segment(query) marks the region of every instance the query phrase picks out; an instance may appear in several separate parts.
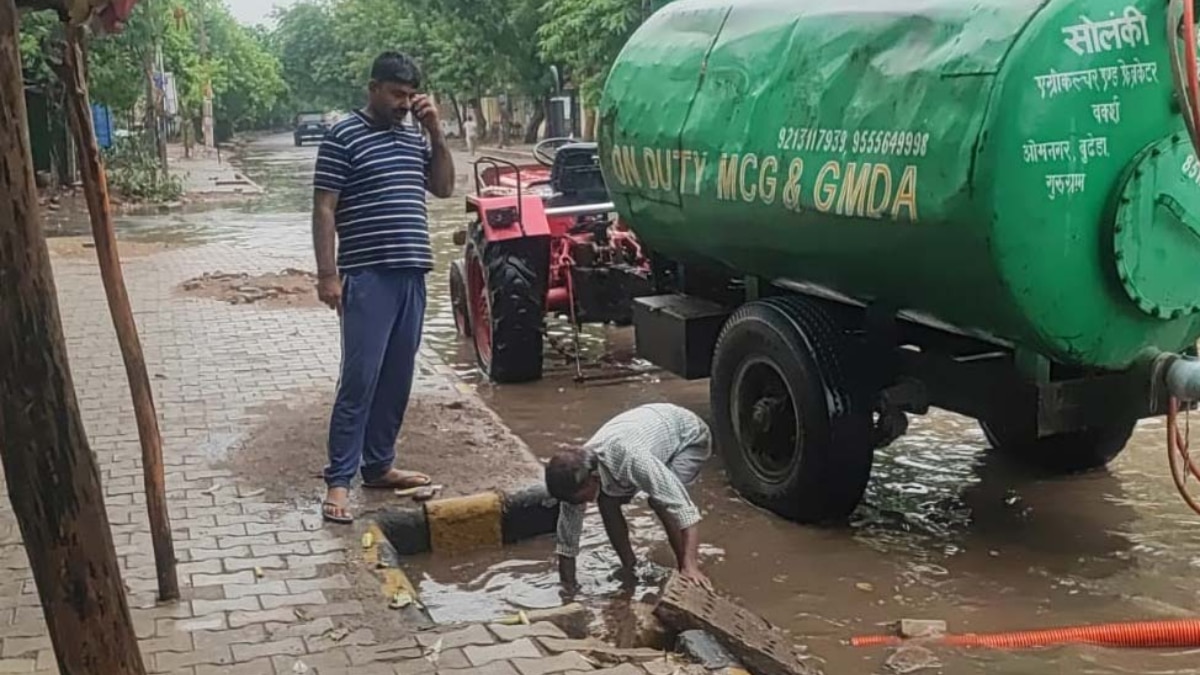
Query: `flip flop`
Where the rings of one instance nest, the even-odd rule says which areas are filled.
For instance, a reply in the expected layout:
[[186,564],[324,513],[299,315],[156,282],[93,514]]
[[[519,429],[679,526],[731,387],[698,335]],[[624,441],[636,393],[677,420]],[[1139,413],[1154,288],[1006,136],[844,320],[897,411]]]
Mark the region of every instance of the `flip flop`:
[[338,516],[331,512],[330,507],[346,511],[349,507],[345,504],[340,504],[330,501],[325,501],[322,505],[322,513],[325,521],[337,524],[353,524],[355,518],[351,515]]
[[402,489],[426,487],[432,484],[432,478],[426,475],[418,472],[402,472],[405,474],[401,483],[381,481],[364,482],[362,487],[372,489]]

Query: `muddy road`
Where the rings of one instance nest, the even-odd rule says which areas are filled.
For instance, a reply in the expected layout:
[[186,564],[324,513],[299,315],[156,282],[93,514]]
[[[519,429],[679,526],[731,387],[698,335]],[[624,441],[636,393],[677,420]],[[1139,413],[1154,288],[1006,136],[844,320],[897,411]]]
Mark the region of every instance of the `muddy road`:
[[[1169,480],[1160,421],[1145,422],[1111,471],[1051,482],[1022,475],[990,456],[976,423],[941,411],[913,421],[910,434],[878,454],[867,498],[846,528],[818,529],[796,526],[745,504],[728,488],[717,459],[707,468],[695,496],[703,511],[704,562],[715,583],[770,620],[786,628],[824,660],[829,673],[883,672],[884,650],[855,650],[846,644],[851,635],[878,633],[883,623],[904,618],[944,618],[954,632],[1019,630],[1047,626],[1189,616],[1200,600],[1200,521],[1180,502]],[[426,340],[480,392],[488,403],[543,457],[562,444],[582,441],[608,417],[645,401],[673,401],[708,416],[707,382],[684,383],[635,360],[629,330],[588,329],[581,340],[584,372],[602,379],[576,385],[566,324],[552,325],[546,379],[530,385],[494,387],[478,379],[470,344],[457,341],[446,289],[446,264],[456,253],[451,234],[465,222],[461,198],[431,203],[432,233],[439,267],[430,280]],[[247,146],[242,162],[245,172],[268,191],[266,198],[240,207],[121,217],[121,233],[132,239],[173,243],[219,240],[271,252],[309,250],[310,169],[317,149],[292,147],[290,135],[261,138]],[[525,608],[559,604],[550,541],[540,540],[474,559],[417,559],[409,570],[438,619],[479,619]],[[938,651],[945,673],[1200,673],[1196,652],[1124,651],[1071,647],[1030,652]],[[611,630],[627,618],[623,608],[629,597],[608,577],[617,563],[593,514],[581,564],[585,601],[596,610],[598,629]],[[639,506],[631,521],[641,557],[669,565],[670,553],[650,512]],[[661,571],[649,565],[635,599],[647,593]],[[460,189],[467,186],[464,158],[460,158]]]

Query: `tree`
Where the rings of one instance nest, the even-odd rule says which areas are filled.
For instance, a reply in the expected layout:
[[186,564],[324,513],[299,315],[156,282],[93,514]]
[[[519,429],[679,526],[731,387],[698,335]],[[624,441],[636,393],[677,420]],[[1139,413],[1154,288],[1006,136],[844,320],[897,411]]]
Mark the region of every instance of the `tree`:
[[566,65],[579,89],[583,105],[590,110],[597,107],[609,71],[620,51],[650,9],[645,0],[551,0],[542,6],[543,22],[538,32],[542,55],[546,61]]
[[[362,82],[350,77],[352,68],[348,64],[358,59],[346,53],[355,43],[342,41],[340,37],[354,34],[339,24],[355,15],[335,17],[334,12],[327,3],[305,0],[287,8],[276,10],[276,28],[267,39],[281,66],[281,74],[288,87],[287,105],[295,112],[328,108],[344,109],[356,105],[362,97]],[[400,7],[385,8],[374,18],[376,23],[381,17],[388,17]],[[371,28],[373,21],[356,21],[356,29]],[[364,19],[372,18],[362,13]]]

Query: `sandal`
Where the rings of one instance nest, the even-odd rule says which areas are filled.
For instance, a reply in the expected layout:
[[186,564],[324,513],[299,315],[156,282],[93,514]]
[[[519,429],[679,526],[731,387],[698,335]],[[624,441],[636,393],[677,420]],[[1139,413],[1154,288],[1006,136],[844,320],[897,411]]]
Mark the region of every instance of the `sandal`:
[[[426,487],[432,484],[432,479],[427,475],[418,472],[402,471],[397,469],[393,469],[383,476],[380,480],[372,481],[364,481],[363,487],[371,489],[402,489]],[[387,481],[387,477],[394,473],[400,477],[396,480]]]
[[[323,517],[326,522],[348,525],[354,523],[354,517],[349,513],[347,504],[341,504],[327,500],[323,502],[322,507]],[[335,510],[341,510],[345,515],[338,515]]]

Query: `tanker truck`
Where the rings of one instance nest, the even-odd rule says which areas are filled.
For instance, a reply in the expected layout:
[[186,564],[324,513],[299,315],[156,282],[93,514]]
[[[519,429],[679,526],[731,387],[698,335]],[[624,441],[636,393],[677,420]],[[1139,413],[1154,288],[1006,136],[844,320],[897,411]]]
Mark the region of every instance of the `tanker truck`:
[[1195,401],[1198,387],[1195,347],[1200,331],[1200,167],[1193,144],[1196,114],[1194,39],[1179,0],[676,0],[648,18],[622,50],[604,87],[598,130],[601,169],[615,208],[651,256],[654,292],[634,304],[639,355],[687,379],[709,378],[714,436],[733,486],[751,501],[797,521],[820,522],[845,518],[862,498],[876,450],[904,435],[909,417],[937,407],[978,419],[993,450],[1047,472],[1062,474],[1103,467],[1121,452],[1139,419],[1164,413],[1169,401]]

